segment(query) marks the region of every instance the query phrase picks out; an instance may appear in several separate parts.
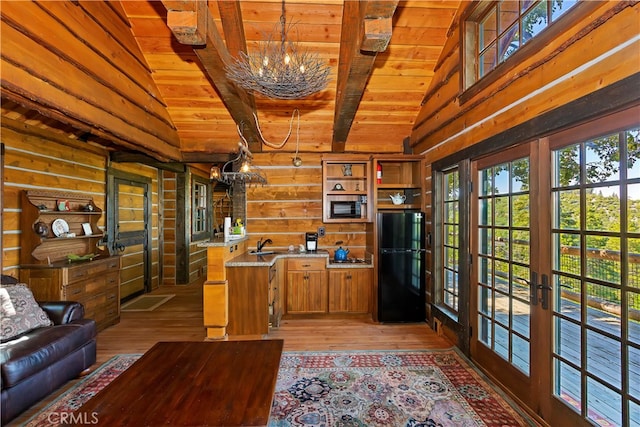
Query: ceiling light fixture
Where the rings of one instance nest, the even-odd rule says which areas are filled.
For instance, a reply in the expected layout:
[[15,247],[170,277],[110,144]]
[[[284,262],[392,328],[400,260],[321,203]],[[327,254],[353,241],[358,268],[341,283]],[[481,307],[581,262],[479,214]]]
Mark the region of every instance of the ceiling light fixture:
[[233,63],[226,66],[226,74],[229,79],[239,86],[272,99],[300,99],[325,89],[327,85],[330,69],[316,54],[312,54],[298,44],[286,38],[293,25],[287,26],[285,15],[285,4],[282,0],[282,13],[280,17],[280,41],[275,40],[276,30],[265,42],[261,43],[258,52],[249,54],[244,52],[239,52],[239,56]]
[[224,183],[228,185],[239,184],[244,185],[248,184],[259,183],[263,185],[267,183],[267,179],[262,173],[259,167],[251,164],[251,160],[253,156],[244,137],[241,132],[240,127],[238,127],[238,132],[242,139],[238,142],[239,150],[238,155],[233,159],[226,162],[221,168],[215,165],[211,167],[210,174],[210,179]]

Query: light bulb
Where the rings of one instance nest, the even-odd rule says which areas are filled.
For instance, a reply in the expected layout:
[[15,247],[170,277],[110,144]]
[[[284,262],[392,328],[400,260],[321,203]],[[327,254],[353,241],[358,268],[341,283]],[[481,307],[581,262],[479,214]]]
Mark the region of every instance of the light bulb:
[[241,172],[246,173],[250,172],[250,165],[245,159],[242,164],[240,170]]
[[304,65],[300,65],[299,69],[301,73],[304,73],[305,72],[305,68]]
[[215,179],[216,180],[220,178],[220,168],[216,166],[212,166],[210,172],[210,179],[213,180]]
[[259,76],[262,77],[263,75],[263,70],[261,67],[258,71]]
[[289,65],[291,59],[288,53],[287,53],[284,58],[284,61],[285,65]]
[[269,60],[267,56],[265,56],[263,60],[263,64],[266,68],[268,66],[269,62]]

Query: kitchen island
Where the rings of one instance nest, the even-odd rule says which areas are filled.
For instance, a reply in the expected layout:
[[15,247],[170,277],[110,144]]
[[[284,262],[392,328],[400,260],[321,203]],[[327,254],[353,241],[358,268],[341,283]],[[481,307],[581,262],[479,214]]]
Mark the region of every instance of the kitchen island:
[[247,237],[238,241],[226,242],[207,242],[199,245],[208,247],[208,268],[204,296],[204,316],[208,339],[220,339],[230,336],[266,336],[270,328],[279,327],[280,318],[340,316],[370,316],[372,304],[372,277],[373,257],[353,258],[340,262],[334,261],[326,249],[311,252],[291,251],[274,251],[261,255],[252,254],[247,249]]

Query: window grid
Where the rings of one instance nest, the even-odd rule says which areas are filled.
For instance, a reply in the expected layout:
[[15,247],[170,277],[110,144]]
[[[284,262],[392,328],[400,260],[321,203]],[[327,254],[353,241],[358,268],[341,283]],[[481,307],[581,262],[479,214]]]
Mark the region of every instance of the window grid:
[[578,0],[566,0],[562,1],[552,0],[522,0],[518,1],[504,0],[494,4],[485,11],[476,21],[478,25],[474,51],[476,67],[476,75],[473,81],[478,81],[506,60],[515,52],[553,23],[568,10],[577,4]]
[[[556,381],[553,393],[588,419],[621,425],[626,413],[635,422],[640,421],[640,388],[637,384],[640,349],[640,325],[636,316],[640,307],[640,222],[635,214],[640,209],[640,129],[637,128],[592,139],[553,151],[553,242],[554,324],[553,363]],[[572,351],[566,337],[580,336],[581,345],[578,352]],[[571,300],[583,301],[583,309],[576,311]],[[619,311],[601,311],[600,307],[619,307]],[[606,322],[594,320],[605,313],[608,317]],[[597,351],[600,347],[611,349],[604,355]],[[578,388],[570,384],[580,384]]]
[[443,258],[442,296],[441,300],[444,305],[457,314],[459,302],[459,272],[460,252],[459,243],[460,217],[459,213],[460,193],[459,171],[457,169],[444,173],[444,179],[443,222]]

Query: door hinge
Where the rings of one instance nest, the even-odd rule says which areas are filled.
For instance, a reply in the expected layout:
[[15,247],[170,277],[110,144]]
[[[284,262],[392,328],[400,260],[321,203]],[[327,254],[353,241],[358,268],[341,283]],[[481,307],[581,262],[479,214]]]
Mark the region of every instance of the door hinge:
[[473,327],[471,326],[469,326],[469,337],[472,338],[473,336]]

